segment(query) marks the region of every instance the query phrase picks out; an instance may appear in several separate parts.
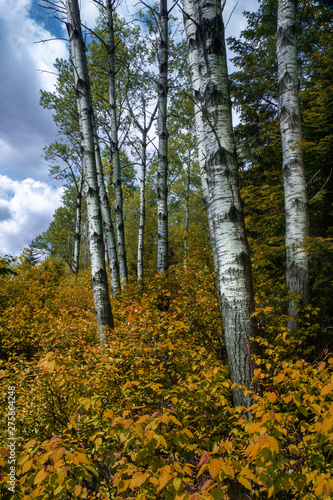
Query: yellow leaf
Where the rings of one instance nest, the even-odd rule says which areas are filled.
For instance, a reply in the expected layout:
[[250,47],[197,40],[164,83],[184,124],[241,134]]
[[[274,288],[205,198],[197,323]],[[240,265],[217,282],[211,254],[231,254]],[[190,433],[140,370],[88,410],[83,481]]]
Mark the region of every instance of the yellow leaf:
[[252,490],[252,488],[251,484],[245,477],[241,476],[240,477],[239,475],[238,480],[243,486],[249,490]]
[[163,474],[159,480],[159,485],[157,489],[157,491],[159,491],[165,487],[168,482],[169,482],[171,478],[172,480],[172,476],[170,474],[166,473],[167,474]]
[[265,394],[267,399],[268,399],[269,402],[274,403],[276,401],[277,397],[275,393],[274,392],[270,392]]
[[86,454],[84,453],[78,453],[77,456],[78,458],[80,463],[88,464],[89,466],[90,462]]
[[222,469],[222,464],[220,460],[216,459],[212,459],[209,463],[208,465],[208,469],[213,479],[219,474]]
[[58,481],[57,481],[60,485],[64,482],[65,478],[65,474],[63,469],[61,468],[57,470]]
[[160,419],[161,421],[162,422],[167,425],[168,425],[168,424],[170,420],[170,418],[166,415],[162,415]]
[[32,466],[33,460],[31,459],[24,463],[23,467],[22,468],[22,472],[23,474],[30,470],[31,466]]
[[66,451],[67,450],[63,447],[59,447],[59,448],[54,449],[51,454],[50,457],[52,459],[53,463],[58,462],[63,456]]
[[333,388],[333,384],[329,384],[325,386],[324,386],[321,391],[320,395],[323,396],[324,396],[332,392]]
[[56,470],[63,466],[64,465],[64,461],[62,459],[54,463],[54,469]]
[[27,441],[29,442],[25,444],[24,447],[26,449],[32,448],[33,446],[37,441],[36,439],[31,439],[33,440]]
[[240,470],[240,475],[248,478],[254,481],[256,480],[256,478],[252,471],[246,467],[242,467],[241,472]]
[[273,485],[269,488],[268,489],[268,498],[269,498],[273,495],[274,491],[274,485]]
[[136,432],[141,439],[143,439],[144,435],[143,433],[143,429],[141,425],[137,423],[136,422],[135,427]]
[[76,485],[73,491],[74,495],[74,497],[78,497],[80,495],[82,491],[82,487],[80,485]]
[[279,445],[277,441],[274,437],[270,436],[267,436],[267,442],[270,448],[274,450],[278,455],[279,452]]
[[273,384],[276,385],[282,382],[285,378],[285,374],[283,373],[279,373],[275,378],[274,376]]
[[34,484],[36,485],[40,483],[46,478],[47,474],[44,470],[45,469],[41,469],[37,474],[34,480]]
[[176,425],[181,426],[183,425],[172,415],[169,415],[170,420],[172,420]]
[[184,465],[186,466],[183,468],[183,470],[187,475],[192,476],[192,471],[188,465]]
[[197,479],[207,468],[207,464],[205,462],[200,468],[200,469],[197,475]]
[[148,476],[148,475],[141,472],[137,472],[139,473],[134,474],[130,482],[130,488],[133,489],[137,488],[142,486],[146,480]]
[[180,488],[182,484],[182,480],[180,478],[176,477],[173,481],[173,484],[176,491],[177,491],[177,493]]
[[154,437],[155,432],[153,430],[149,430],[147,431],[146,432],[146,436],[148,440],[149,443]]
[[222,463],[222,470],[227,477],[231,477],[233,480],[235,476],[234,471],[232,467],[224,463]]
[[260,430],[262,423],[260,422],[256,422],[258,423],[251,423],[247,425],[246,430],[246,431],[250,433],[254,433]]

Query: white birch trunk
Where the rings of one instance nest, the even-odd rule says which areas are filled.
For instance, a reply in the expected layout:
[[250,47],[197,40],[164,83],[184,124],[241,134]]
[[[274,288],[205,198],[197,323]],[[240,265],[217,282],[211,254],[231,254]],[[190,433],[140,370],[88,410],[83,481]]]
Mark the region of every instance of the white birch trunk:
[[105,261],[105,251],[103,239],[102,220],[100,208],[96,170],[93,122],[93,112],[84,42],[82,36],[79,7],[78,0],[66,0],[67,18],[67,27],[70,43],[71,55],[73,63],[79,120],[82,142],[82,152],[87,208],[92,284],[100,343],[104,342],[106,329],[113,328],[113,319],[110,302]]
[[123,199],[120,162],[118,140],[118,128],[116,108],[115,68],[115,45],[114,40],[113,11],[112,0],[106,0],[106,4],[108,27],[108,34],[109,38],[108,43],[109,75],[109,96],[110,118],[111,144],[111,151],[113,164],[114,178],[114,185],[116,205],[115,213],[116,217],[118,257],[120,273],[121,279],[126,283],[128,279],[127,261],[126,257],[123,209]]
[[[288,291],[292,294],[300,294],[305,305],[309,300],[309,266],[307,253],[304,247],[304,240],[308,235],[308,201],[307,197],[304,164],[300,143],[302,139],[301,122],[298,88],[296,41],[295,25],[296,21],[296,0],[278,0],[277,50],[279,95],[279,114],[283,156],[283,175],[285,202],[286,224],[286,279]],[[297,300],[294,296],[289,301],[288,313],[290,317],[295,317],[297,313]],[[297,321],[289,321],[288,327],[293,331],[297,330]]]
[[142,157],[141,170],[140,193],[140,205],[139,209],[140,217],[139,223],[138,242],[137,269],[137,276],[139,282],[143,279],[143,265],[144,243],[145,212],[145,190],[146,178],[147,156],[147,138],[146,125],[144,122],[144,128],[142,132]]
[[80,180],[78,185],[76,184],[77,193],[76,202],[76,209],[75,230],[74,241],[73,262],[73,266],[72,266],[74,274],[78,274],[79,266],[80,247],[81,235],[81,224],[82,202],[82,196],[84,180],[83,173],[81,172]]
[[168,143],[167,120],[167,105],[168,83],[168,13],[167,0],[160,0],[160,36],[159,61],[158,109],[158,135],[159,139],[158,150],[157,196],[158,226],[157,272],[168,270],[168,209],[167,204],[168,190],[167,186],[168,166]]
[[94,125],[95,139],[95,153],[97,177],[102,216],[104,224],[104,230],[107,256],[108,256],[111,274],[111,289],[114,298],[121,289],[118,258],[117,255],[117,249],[113,226],[113,222],[111,216],[111,211],[108,197],[104,181],[103,167],[102,164],[100,150],[96,133],[96,128]]
[[189,205],[190,183],[190,155],[189,158],[187,168],[187,178],[186,187],[185,208],[185,224],[184,251],[184,263],[185,271],[187,268],[188,246],[188,240],[189,218]]
[[[212,245],[219,288],[221,310],[224,328],[224,335],[232,382],[250,388],[252,376],[252,363],[250,349],[250,338],[255,332],[255,322],[251,318],[254,308],[250,259],[244,224],[244,219],[238,184],[237,163],[232,128],[231,112],[227,76],[227,67],[221,5],[218,0],[183,0],[185,25],[188,45],[189,71],[191,77],[195,104],[196,130],[198,141],[200,167],[203,189],[212,238]],[[233,391],[234,404],[249,407],[250,397],[244,395],[243,391],[237,389]]]

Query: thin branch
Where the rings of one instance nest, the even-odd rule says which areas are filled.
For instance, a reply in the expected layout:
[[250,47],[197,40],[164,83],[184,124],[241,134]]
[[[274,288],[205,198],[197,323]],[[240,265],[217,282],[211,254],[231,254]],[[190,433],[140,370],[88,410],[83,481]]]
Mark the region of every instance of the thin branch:
[[322,187],[318,192],[309,202],[309,204],[317,198],[328,182],[331,177],[333,170],[333,169],[332,167],[329,175],[327,179]]

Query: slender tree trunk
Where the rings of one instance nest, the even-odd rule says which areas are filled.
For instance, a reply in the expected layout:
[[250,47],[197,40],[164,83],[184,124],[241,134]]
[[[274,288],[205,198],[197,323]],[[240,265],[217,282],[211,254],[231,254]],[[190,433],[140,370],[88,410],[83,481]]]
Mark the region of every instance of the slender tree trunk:
[[109,95],[110,117],[111,143],[111,150],[114,174],[114,185],[116,204],[116,208],[115,212],[116,216],[117,236],[118,256],[121,279],[127,282],[128,276],[125,243],[124,221],[123,214],[123,199],[120,162],[118,140],[118,128],[116,106],[115,71],[115,47],[114,38],[113,15],[113,9],[112,0],[106,0],[106,4],[108,25],[108,34],[109,38],[108,43],[109,73]]
[[117,255],[117,249],[113,226],[113,222],[111,216],[111,211],[108,197],[104,181],[104,177],[100,151],[97,134],[96,133],[96,127],[94,124],[95,140],[95,153],[97,177],[102,216],[104,224],[104,231],[106,243],[106,251],[109,261],[111,273],[111,289],[114,298],[121,289],[118,258]]
[[185,271],[187,267],[188,247],[188,240],[189,218],[189,205],[190,183],[190,156],[189,156],[187,168],[187,178],[186,187],[185,208],[185,227],[184,248],[184,261]]
[[[213,236],[212,245],[218,277],[221,310],[224,328],[224,335],[232,382],[250,388],[252,376],[252,363],[250,349],[250,338],[255,332],[255,321],[251,318],[254,308],[250,256],[245,232],[244,219],[238,184],[237,163],[232,127],[230,100],[228,88],[227,67],[221,4],[218,0],[183,0],[185,25],[187,37],[189,64],[189,72],[191,77],[196,110],[196,129],[198,141],[200,167],[207,210],[210,223],[210,231]],[[249,395],[245,396],[242,390],[233,390],[234,404],[248,407],[251,403]]]
[[167,0],[160,0],[160,33],[159,64],[158,106],[158,134],[159,138],[158,153],[157,195],[158,225],[158,239],[157,272],[168,270],[168,209],[167,205],[168,189],[167,185],[168,167],[168,143],[167,120],[168,71],[168,13]]
[[[285,201],[286,225],[286,279],[288,291],[292,294],[299,294],[304,304],[309,302],[309,266],[307,253],[304,247],[304,240],[308,235],[308,201],[307,197],[304,164],[300,143],[302,139],[300,107],[299,103],[296,43],[296,0],[278,0],[277,51],[279,95],[279,112],[283,157],[283,174]],[[295,317],[297,313],[297,300],[295,296],[289,299],[288,313],[290,317]],[[296,321],[289,321],[289,328],[294,331],[298,328]]]
[[79,266],[80,247],[81,235],[81,225],[82,203],[82,194],[83,190],[84,178],[83,173],[81,173],[79,184],[77,187],[76,208],[75,232],[74,239],[73,263],[72,269],[75,274],[78,274]]
[[82,36],[79,7],[78,0],[66,0],[67,18],[67,27],[70,43],[71,56],[73,62],[79,121],[82,140],[82,154],[87,207],[92,283],[100,343],[104,343],[105,331],[109,328],[113,328],[113,319],[108,288],[102,225],[96,169],[94,135],[92,116],[93,112],[84,42]]
[[[143,278],[143,264],[144,242],[145,213],[145,187],[146,177],[147,155],[147,139],[146,124],[144,119],[144,126],[142,136],[142,158],[141,171],[140,194],[140,209],[139,207],[140,216],[138,238],[138,245],[137,268],[137,273],[138,281],[141,281]],[[145,116],[145,110],[144,112],[144,118]]]

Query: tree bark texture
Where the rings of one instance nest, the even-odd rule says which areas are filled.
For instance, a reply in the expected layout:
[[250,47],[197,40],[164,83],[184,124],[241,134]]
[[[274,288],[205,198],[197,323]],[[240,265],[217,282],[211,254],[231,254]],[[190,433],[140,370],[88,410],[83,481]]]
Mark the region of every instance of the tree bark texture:
[[[144,122],[144,127],[142,131],[142,157],[141,170],[140,193],[140,205],[139,210],[140,218],[139,222],[138,243],[137,266],[137,276],[139,282],[143,279],[143,265],[144,243],[145,214],[145,192],[146,178],[147,156],[147,138],[146,125]],[[145,116],[145,109],[144,111],[144,118]]]
[[95,125],[94,123],[95,143],[95,155],[98,185],[101,209],[104,226],[104,230],[106,246],[106,249],[109,261],[111,274],[111,289],[114,298],[121,289],[119,268],[119,264],[117,254],[117,247],[114,233],[113,222],[111,216],[111,210],[109,200],[106,189],[104,179],[103,169],[99,144]]
[[[288,291],[292,294],[300,294],[305,305],[309,300],[309,266],[307,253],[304,247],[304,240],[308,235],[308,204],[304,164],[300,143],[302,139],[301,120],[298,87],[296,40],[296,0],[278,0],[277,46],[279,101],[279,113],[283,158],[283,175],[285,202],[286,224],[286,281]],[[291,296],[289,302],[288,313],[290,317],[295,317],[297,312],[297,300]],[[292,331],[297,329],[297,321],[289,321],[289,327]]]
[[80,249],[81,233],[81,226],[82,204],[82,197],[84,181],[84,177],[82,171],[80,177],[78,184],[75,182],[77,192],[76,199],[76,207],[75,230],[74,241],[73,260],[73,264],[72,266],[74,274],[78,274],[79,266]]
[[105,251],[103,239],[102,218],[100,208],[99,195],[96,170],[93,122],[93,112],[84,42],[82,36],[79,7],[78,0],[66,0],[67,18],[67,27],[70,43],[71,54],[74,70],[75,83],[80,129],[82,141],[82,154],[87,208],[92,284],[100,343],[103,343],[106,329],[113,328],[113,320],[108,287],[105,260]]
[[113,4],[112,0],[106,0],[108,32],[108,38],[109,80],[109,96],[110,118],[111,144],[111,150],[113,165],[114,179],[113,181],[115,193],[116,206],[115,213],[116,217],[117,235],[118,259],[121,279],[126,283],[128,279],[127,261],[126,257],[124,224],[123,209],[123,199],[119,151],[118,136],[118,128],[116,104],[115,68],[115,46],[114,37],[113,14]]
[[184,234],[185,232],[184,241],[184,263],[185,269],[187,268],[188,246],[188,240],[189,218],[189,206],[190,184],[190,156],[189,156],[187,168],[186,188],[185,205],[185,228]]
[[[232,382],[250,388],[252,376],[252,363],[250,349],[250,337],[255,334],[255,323],[251,316],[254,310],[250,257],[245,231],[244,219],[238,183],[238,169],[232,127],[231,110],[228,86],[227,67],[221,4],[218,0],[183,0],[184,18],[187,38],[189,70],[192,83],[195,106],[196,131],[198,142],[200,168],[207,211],[219,291],[225,341]],[[245,396],[242,390],[234,389],[233,394],[234,404],[248,407],[251,403],[249,395]]]
[[158,108],[158,135],[159,139],[158,150],[157,196],[158,226],[157,272],[168,270],[168,209],[167,205],[168,189],[167,185],[168,171],[168,142],[167,119],[168,72],[168,11],[167,0],[160,0],[160,35],[159,60]]

